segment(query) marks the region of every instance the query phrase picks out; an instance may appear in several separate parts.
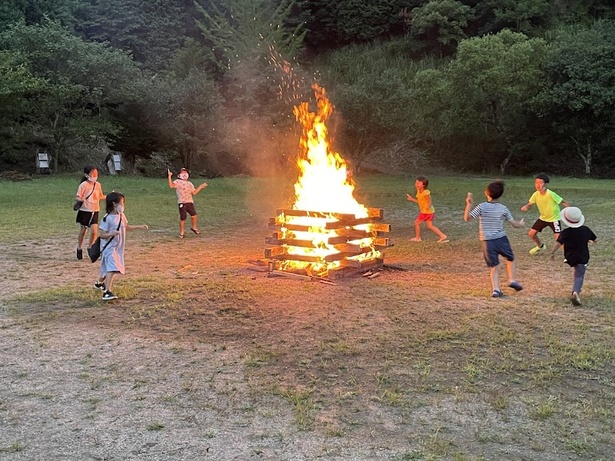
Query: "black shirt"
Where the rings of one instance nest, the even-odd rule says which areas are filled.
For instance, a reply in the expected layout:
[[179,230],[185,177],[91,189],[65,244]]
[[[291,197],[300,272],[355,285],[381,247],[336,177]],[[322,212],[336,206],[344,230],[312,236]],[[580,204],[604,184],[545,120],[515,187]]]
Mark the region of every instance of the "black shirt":
[[565,260],[571,267],[579,264],[587,264],[590,257],[588,245],[588,241],[595,241],[597,238],[593,231],[586,226],[581,226],[577,228],[567,228],[562,231],[556,241],[564,246],[564,254]]

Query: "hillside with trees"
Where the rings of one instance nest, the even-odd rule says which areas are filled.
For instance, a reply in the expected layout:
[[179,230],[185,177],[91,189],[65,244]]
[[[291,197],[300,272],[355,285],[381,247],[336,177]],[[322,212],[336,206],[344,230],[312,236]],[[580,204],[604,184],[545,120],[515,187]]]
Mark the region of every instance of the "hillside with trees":
[[0,7],[0,170],[34,171],[34,154],[41,149],[51,154],[53,171],[74,171],[89,161],[100,165],[109,151],[121,151],[133,172],[156,174],[168,166],[184,166],[210,176],[239,174],[270,174],[290,168],[296,158],[298,133],[292,113],[292,106],[311,97],[311,86],[315,81],[326,88],[336,108],[330,127],[335,148],[359,170],[364,164],[386,166],[392,171],[432,164],[457,171],[525,174],[541,170],[568,175],[606,177],[615,174],[615,4],[608,0],[376,0],[369,2],[348,0],[59,0],[51,2],[7,0]]

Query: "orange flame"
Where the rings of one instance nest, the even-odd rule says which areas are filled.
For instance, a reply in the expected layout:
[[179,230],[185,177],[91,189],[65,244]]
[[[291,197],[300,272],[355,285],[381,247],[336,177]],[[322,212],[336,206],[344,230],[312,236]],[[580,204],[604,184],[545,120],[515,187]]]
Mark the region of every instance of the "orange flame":
[[[283,269],[303,269],[308,267],[317,271],[339,267],[340,261],[325,262],[324,258],[341,252],[327,241],[339,235],[337,231],[326,228],[327,223],[337,222],[336,214],[354,215],[356,219],[369,217],[368,209],[353,197],[354,185],[348,174],[347,164],[339,154],[331,150],[327,140],[328,136],[326,123],[334,108],[326,96],[325,89],[313,84],[317,103],[318,113],[310,112],[307,101],[294,107],[294,115],[304,129],[300,140],[301,156],[298,161],[300,175],[294,186],[296,198],[292,209],[315,212],[319,212],[319,216],[287,216],[283,214],[275,219],[282,227],[283,237],[312,242],[313,249],[294,246],[287,246],[288,254],[294,255],[315,256],[322,258],[319,263],[295,261],[285,261]],[[373,246],[373,238],[361,238],[348,243],[364,248]],[[372,259],[380,256],[380,252],[374,250],[351,258],[360,260]],[[369,223],[353,227],[354,230],[370,230]],[[288,230],[287,225],[302,226],[301,230]],[[322,213],[328,214],[324,219]]]

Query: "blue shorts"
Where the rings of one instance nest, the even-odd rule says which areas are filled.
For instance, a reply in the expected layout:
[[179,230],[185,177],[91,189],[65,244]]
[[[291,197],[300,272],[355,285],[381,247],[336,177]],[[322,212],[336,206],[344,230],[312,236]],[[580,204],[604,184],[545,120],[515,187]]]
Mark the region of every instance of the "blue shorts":
[[483,255],[486,263],[488,267],[494,267],[499,265],[499,254],[509,261],[514,261],[514,255],[508,238],[505,236],[500,238],[491,240],[486,240],[482,241]]

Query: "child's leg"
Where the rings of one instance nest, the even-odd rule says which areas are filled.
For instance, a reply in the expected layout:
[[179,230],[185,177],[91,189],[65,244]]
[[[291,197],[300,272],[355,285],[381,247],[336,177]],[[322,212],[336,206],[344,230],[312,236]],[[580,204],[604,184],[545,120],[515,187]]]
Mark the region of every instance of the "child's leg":
[[185,230],[185,219],[180,219],[179,224],[179,232],[183,237]]
[[113,271],[109,271],[111,272],[107,272],[104,280],[105,282],[105,286],[107,291],[111,291],[114,279],[117,272]]
[[86,232],[87,232],[87,228],[86,227],[82,225],[80,228],[78,236],[78,247],[76,248],[80,248],[82,247]]
[[197,215],[195,214],[193,215],[191,215],[191,223],[192,229],[198,230],[197,225]]
[[89,240],[89,247],[91,247],[96,239],[97,238],[98,230],[98,224],[92,224],[91,226],[91,230]]
[[587,265],[583,264],[578,264],[573,267],[574,271],[573,292],[578,294],[581,292]]
[[506,264],[508,277],[509,284],[517,281],[516,274],[516,261],[514,260],[512,261],[506,260]]
[[435,233],[439,238],[440,240],[444,240],[448,237],[443,233],[430,221],[426,221],[426,225],[428,229]]
[[498,273],[499,269],[499,265],[496,266],[488,268],[490,269],[490,278],[492,286],[493,291],[497,290],[499,291],[500,290],[499,285],[499,275]]
[[421,221],[418,219],[416,219],[414,223],[415,233],[415,238],[420,239],[420,227]]
[[528,233],[528,235],[531,239],[536,245],[537,247],[541,247],[542,245],[542,243],[540,239],[536,230],[534,229],[530,229]]

